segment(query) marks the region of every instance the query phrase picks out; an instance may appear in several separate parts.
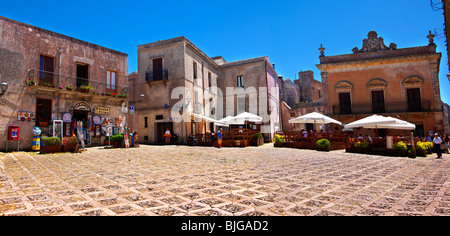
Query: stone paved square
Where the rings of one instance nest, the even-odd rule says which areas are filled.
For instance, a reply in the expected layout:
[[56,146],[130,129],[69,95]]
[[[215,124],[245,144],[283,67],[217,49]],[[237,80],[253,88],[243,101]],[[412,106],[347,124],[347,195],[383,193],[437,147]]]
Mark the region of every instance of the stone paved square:
[[342,151],[322,152],[274,147],[270,143],[258,148],[224,148],[173,146],[145,146],[129,149],[105,149],[101,147],[90,148],[81,154],[67,153],[42,155],[30,152],[0,153],[0,216],[23,215],[36,216],[63,215],[86,216],[158,215],[193,216],[301,216],[378,215],[382,216],[409,215],[450,216],[450,155],[444,154],[443,159],[436,159],[434,155],[415,159],[346,153]]

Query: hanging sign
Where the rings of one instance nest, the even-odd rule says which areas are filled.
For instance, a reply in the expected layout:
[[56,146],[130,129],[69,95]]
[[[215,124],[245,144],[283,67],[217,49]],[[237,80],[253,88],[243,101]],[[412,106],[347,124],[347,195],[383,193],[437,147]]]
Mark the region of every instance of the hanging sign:
[[106,107],[95,107],[94,113],[100,115],[109,115],[110,113],[110,108]]
[[70,123],[72,120],[72,115],[69,113],[64,113],[62,118],[63,122],[68,123]]
[[101,117],[97,115],[96,115],[94,116],[93,117],[93,124],[96,125],[101,125],[102,124],[101,119]]
[[86,111],[91,111],[91,109],[89,105],[87,103],[83,102],[80,102],[78,103],[73,106],[73,110]]

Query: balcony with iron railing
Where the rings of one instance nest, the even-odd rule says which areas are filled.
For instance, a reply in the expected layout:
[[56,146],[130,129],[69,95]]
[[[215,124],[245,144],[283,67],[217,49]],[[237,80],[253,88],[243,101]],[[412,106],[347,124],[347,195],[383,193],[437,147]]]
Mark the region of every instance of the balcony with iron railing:
[[396,102],[390,102],[383,105],[375,105],[370,103],[364,104],[346,104],[334,105],[332,106],[333,110],[333,115],[338,115],[361,114],[371,114],[394,113],[399,113],[422,112],[430,112],[431,108],[430,101],[423,101],[420,103]]
[[145,78],[146,82],[163,81],[169,80],[168,79],[168,70],[166,69],[164,69],[160,71],[155,71],[151,70],[146,72],[145,74]]
[[33,69],[28,72],[28,86],[36,86],[37,89],[44,90],[51,90],[64,92],[68,93],[79,94],[83,94],[95,96],[107,96],[119,98],[126,99],[128,95],[128,87],[119,85],[118,84],[106,83],[106,75],[105,77],[105,81],[102,82],[90,79],[80,78],[73,76],[64,75],[52,72],[45,71]]

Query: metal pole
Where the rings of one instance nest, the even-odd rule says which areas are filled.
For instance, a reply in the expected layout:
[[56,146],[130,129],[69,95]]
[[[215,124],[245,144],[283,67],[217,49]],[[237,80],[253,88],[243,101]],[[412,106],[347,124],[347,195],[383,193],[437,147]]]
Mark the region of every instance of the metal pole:
[[411,137],[412,151],[414,157],[416,157],[415,145],[414,140],[414,134],[415,133],[411,132]]

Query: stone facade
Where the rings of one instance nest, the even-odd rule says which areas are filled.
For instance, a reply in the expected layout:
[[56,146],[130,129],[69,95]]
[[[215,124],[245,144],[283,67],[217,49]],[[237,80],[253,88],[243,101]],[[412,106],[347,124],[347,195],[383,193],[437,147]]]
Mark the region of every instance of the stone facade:
[[[178,142],[184,143],[188,135],[213,131],[210,122],[202,122],[191,114],[200,114],[215,118],[217,89],[218,65],[185,37],[180,37],[138,46],[138,76],[136,82],[136,88],[130,88],[136,91],[136,96],[141,94],[145,95],[144,101],[136,103],[136,108],[138,120],[134,127],[139,131],[141,143],[163,143],[163,134],[168,129],[174,134],[179,134]],[[181,98],[185,103],[182,111],[184,120],[175,120],[171,110],[179,103]],[[178,88],[187,89],[186,93],[172,98],[172,92]],[[162,71],[162,73],[154,71]]]
[[[145,101],[135,103],[138,118],[136,124],[129,125],[138,128],[141,142],[152,144],[159,144],[163,143],[162,135],[165,130],[169,129],[172,134],[179,134],[178,139],[173,139],[174,142],[185,143],[187,137],[191,134],[203,133],[217,131],[214,120],[218,120],[228,115],[236,115],[241,111],[256,111],[260,115],[264,112],[259,108],[259,104],[253,104],[246,101],[244,106],[228,106],[232,103],[233,97],[227,92],[227,88],[236,89],[237,76],[242,76],[244,83],[244,88],[251,87],[273,87],[275,92],[265,91],[267,106],[267,110],[274,111],[267,115],[265,123],[268,127],[268,132],[273,133],[281,126],[278,119],[279,109],[279,98],[277,76],[267,57],[263,57],[234,62],[226,62],[223,57],[209,57],[185,37],[179,37],[138,46],[138,76],[135,83],[136,88],[130,88],[138,94],[145,94]],[[227,106],[227,97],[231,98]],[[180,89],[186,92],[179,93]],[[271,138],[270,133],[267,138]]]
[[[244,112],[248,112],[259,115],[264,118],[262,132],[267,140],[272,140],[273,135],[276,131],[281,130],[280,111],[280,100],[278,76],[273,66],[270,62],[268,57],[261,57],[226,63],[219,65],[220,69],[220,80],[218,81],[219,87],[223,93],[224,116],[234,116]],[[238,77],[242,78],[244,91],[245,89],[245,99],[241,99],[233,93],[229,93],[229,89],[234,89],[239,88]]]
[[321,47],[320,62],[317,66],[321,71],[325,105],[325,114],[339,120],[345,124],[376,113],[388,116],[397,117],[417,125],[416,135],[422,136],[429,132],[444,132],[443,116],[438,77],[441,54],[436,52],[436,46],[433,42],[433,36],[429,35],[429,45],[418,47],[397,49],[397,45],[391,43],[389,47],[385,45],[382,38],[377,36],[376,32],[371,31],[363,42],[363,49],[353,48],[353,54],[330,56],[324,56],[324,47]]
[[[73,119],[68,118],[73,121],[77,118],[84,117],[86,129],[87,120],[92,123],[93,116],[97,115],[101,118],[117,118],[117,130],[123,129],[126,124],[126,117],[121,111],[122,107],[126,107],[126,96],[121,96],[127,93],[128,55],[120,52],[33,26],[2,17],[0,17],[0,80],[8,83],[9,87],[7,91],[0,99],[0,150],[4,150],[6,145],[7,125],[20,125],[20,148],[24,150],[31,150],[32,140],[32,129],[36,126],[40,127],[45,135],[49,133],[48,126],[50,120],[62,120],[64,114],[68,113]],[[104,135],[99,135],[91,139],[92,143],[101,144],[104,139]],[[101,114],[95,114],[96,107],[103,108],[109,112]],[[80,91],[82,85],[89,86],[90,89],[88,93]],[[8,142],[11,151],[16,149],[16,142]],[[25,121],[21,121],[21,113],[26,117]],[[115,92],[121,97],[113,97]],[[35,118],[28,121],[31,114]],[[111,97],[105,94],[111,92]],[[38,117],[42,114],[46,117]],[[111,83],[111,78],[115,79]]]
[[303,129],[311,128],[310,125],[304,124],[290,124],[288,120],[313,112],[323,112],[324,110],[323,88],[321,82],[314,79],[314,73],[311,71],[301,71],[299,74],[299,78],[293,82],[289,79],[284,80],[280,77],[280,96],[282,101],[281,108],[281,116],[283,131],[299,131]]

